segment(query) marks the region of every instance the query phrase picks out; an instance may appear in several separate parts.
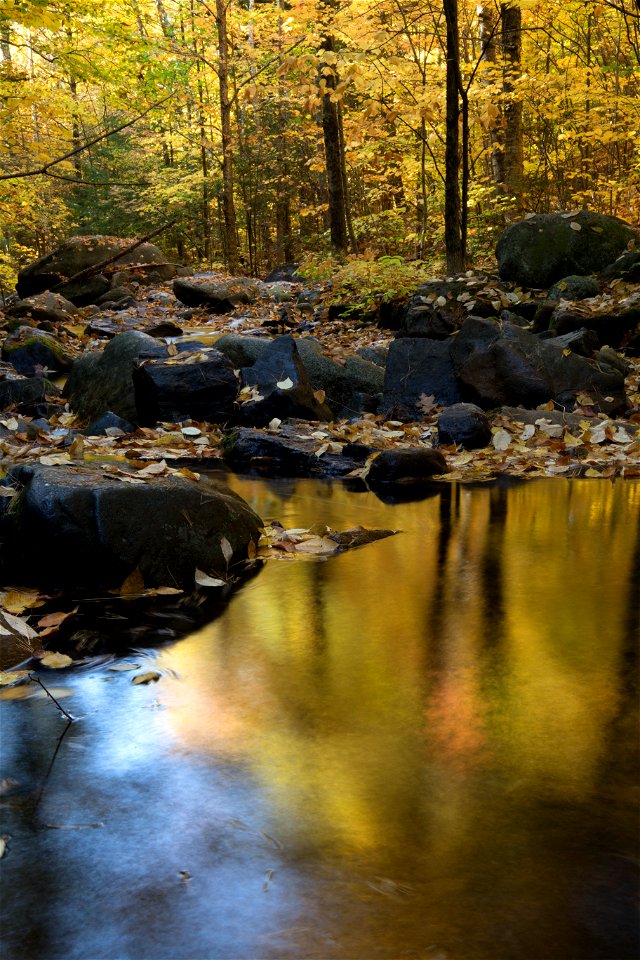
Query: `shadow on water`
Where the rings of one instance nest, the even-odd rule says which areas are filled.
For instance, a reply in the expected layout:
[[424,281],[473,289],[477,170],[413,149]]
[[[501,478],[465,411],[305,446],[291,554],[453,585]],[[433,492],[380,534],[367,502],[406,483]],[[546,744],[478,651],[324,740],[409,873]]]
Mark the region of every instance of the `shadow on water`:
[[322,521],[337,530],[356,525],[401,529],[401,534],[335,558],[272,561],[234,596],[218,619],[170,647],[131,654],[127,660],[160,673],[158,684],[132,685],[130,674],[97,667],[56,677],[76,722],[68,728],[50,700],[2,703],[5,776],[16,781],[3,798],[1,834],[10,835],[2,869],[4,958],[111,960],[264,960],[310,958],[448,960],[632,960],[640,948],[636,915],[638,715],[637,654],[640,626],[640,484],[557,480],[470,489],[453,485],[422,501],[385,504],[373,496],[308,481],[276,482],[232,478],[231,482],[261,515],[295,528]]

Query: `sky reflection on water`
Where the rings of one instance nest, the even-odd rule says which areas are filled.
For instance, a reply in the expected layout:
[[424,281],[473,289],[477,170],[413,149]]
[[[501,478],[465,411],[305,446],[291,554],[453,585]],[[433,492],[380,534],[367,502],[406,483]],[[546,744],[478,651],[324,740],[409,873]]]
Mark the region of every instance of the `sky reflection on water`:
[[[157,686],[133,687],[128,676],[99,670],[65,678],[73,687],[72,712],[85,715],[65,739],[33,825],[28,801],[45,769],[61,726],[50,704],[37,701],[4,704],[8,773],[25,784],[21,799],[5,808],[12,849],[3,866],[11,892],[8,929],[11,956],[203,960],[275,958],[426,958],[445,960],[626,960],[638,954],[633,858],[637,857],[637,647],[640,636],[640,484],[557,480],[471,489],[454,486],[421,502],[386,506],[373,496],[302,480],[274,483],[233,478],[233,484],[262,515],[294,528],[320,522],[339,530],[355,525],[401,529],[399,535],[329,560],[273,561],[239,592],[221,618],[159,654],[155,666],[163,675]],[[43,824],[103,823],[102,828],[42,830]],[[59,895],[42,899],[52,883]]]

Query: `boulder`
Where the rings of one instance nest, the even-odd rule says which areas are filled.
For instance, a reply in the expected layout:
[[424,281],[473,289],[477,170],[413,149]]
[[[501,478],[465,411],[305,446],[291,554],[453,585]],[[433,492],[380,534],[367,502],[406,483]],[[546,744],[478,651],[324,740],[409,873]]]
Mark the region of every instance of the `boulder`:
[[438,418],[438,433],[439,443],[443,445],[455,444],[469,450],[483,448],[490,443],[492,436],[490,422],[483,410],[474,404],[466,403],[459,403],[446,408],[440,414]]
[[624,390],[624,378],[619,370],[583,357],[549,341],[542,340],[533,334],[510,324],[469,317],[454,340],[451,355],[460,387],[469,399],[486,409],[507,405],[531,407],[553,400],[566,407],[571,407],[579,393],[588,393],[601,411],[610,414],[626,409],[627,399]]
[[136,331],[127,331],[116,336],[108,342],[103,351],[89,351],[73,363],[63,394],[70,406],[82,419],[92,420],[109,410],[131,423],[137,423],[137,413],[133,377],[134,364],[142,358],[167,357],[167,347],[151,337]]
[[418,481],[447,472],[448,470],[444,456],[439,451],[425,447],[411,447],[413,448],[390,449],[382,451],[371,463],[367,476],[367,483],[371,485]]
[[20,492],[13,498],[0,524],[1,564],[14,581],[46,588],[94,589],[119,587],[136,568],[140,570],[146,586],[193,586],[196,567],[215,576],[226,576],[230,566],[246,559],[257,543],[263,522],[241,498],[224,485],[205,480],[198,482],[180,477],[156,478],[142,483],[127,483],[105,471],[83,467],[45,466],[37,464],[13,467],[6,480],[18,486]]
[[265,426],[275,418],[282,420],[293,418],[312,420],[331,420],[333,416],[332,410],[325,402],[321,394],[316,395],[311,385],[294,339],[291,335],[283,335],[273,340],[254,364],[241,370],[244,387],[253,388],[252,395],[241,404],[240,416],[243,423],[248,426]]
[[40,329],[28,326],[21,326],[6,337],[2,346],[2,358],[11,363],[18,372],[28,377],[33,376],[39,372],[61,372],[70,368],[74,360],[75,355],[53,335]]
[[599,339],[595,331],[582,326],[576,330],[569,332],[559,336],[548,336],[552,333],[550,330],[545,338],[548,342],[563,349],[569,349],[575,353],[579,354],[586,357],[592,357],[594,352],[598,350],[600,344]]
[[102,436],[109,435],[114,436],[132,433],[135,429],[134,425],[115,414],[111,411],[107,411],[91,422],[81,433],[86,436]]
[[617,218],[588,211],[581,211],[574,214],[555,213],[534,215],[511,225],[501,235],[496,248],[500,278],[505,281],[512,281],[523,286],[538,288],[546,288],[572,274],[584,275],[597,272],[620,256],[631,242],[640,240],[640,234],[629,224]]
[[396,418],[409,421],[422,419],[424,414],[420,407],[421,401],[425,398],[433,397],[436,403],[445,406],[461,402],[463,398],[457,384],[450,351],[451,340],[442,341],[425,338],[402,338],[391,342],[385,376],[381,410]]
[[6,317],[30,320],[34,326],[44,322],[55,324],[67,322],[73,318],[78,312],[74,304],[60,294],[46,291],[41,293],[15,302],[7,312]]
[[41,377],[35,377],[27,378],[20,375],[11,364],[0,363],[0,410],[14,410],[29,415],[36,408],[45,403],[47,390],[51,391],[51,385]]
[[267,475],[269,477],[305,477],[328,478],[345,477],[357,468],[362,466],[374,448],[361,444],[337,444],[338,449],[329,448],[317,457],[317,452],[324,444],[324,440],[311,436],[312,430],[299,423],[294,426],[284,424],[275,431],[270,431],[241,427],[233,431],[225,448],[225,460],[233,470]]
[[246,335],[230,333],[221,336],[215,343],[216,348],[227,356],[236,369],[251,366],[262,354],[272,341],[271,337]]
[[631,340],[640,333],[640,294],[633,294],[624,301],[610,310],[596,313],[585,313],[570,309],[555,309],[549,320],[549,328],[555,331],[557,335],[561,336],[584,327],[594,332],[597,336],[599,344],[627,348]]
[[548,295],[548,299],[552,301],[566,300],[571,301],[577,301],[597,297],[601,292],[599,284],[595,277],[589,276],[584,276],[570,275],[562,279],[553,285],[549,291]]
[[196,353],[180,353],[172,357],[143,361],[134,367],[133,378],[138,421],[143,426],[155,426],[157,422],[178,422],[189,419],[214,423],[227,423],[237,417],[236,401],[239,387],[233,366],[225,355],[214,349],[207,349]]
[[177,299],[188,307],[206,307],[212,312],[218,314],[224,314],[232,311],[241,305],[250,303],[256,299],[259,294],[258,284],[248,278],[239,277],[228,281],[210,282],[200,282],[178,278],[173,283],[173,291]]
[[600,275],[600,279],[606,282],[619,278],[632,283],[636,283],[640,282],[640,250],[631,250],[624,253],[602,271]]
[[61,294],[77,306],[83,306],[92,303],[109,289],[111,283],[106,274],[125,264],[157,264],[156,270],[163,279],[168,279],[175,274],[174,266],[165,264],[165,258],[159,248],[147,242],[121,257],[102,272],[70,283],[64,283],[78,273],[88,268],[94,267],[123,251],[132,244],[132,240],[100,235],[84,237],[73,236],[52,251],[21,270],[18,276],[17,289],[20,297],[25,298],[54,287]]

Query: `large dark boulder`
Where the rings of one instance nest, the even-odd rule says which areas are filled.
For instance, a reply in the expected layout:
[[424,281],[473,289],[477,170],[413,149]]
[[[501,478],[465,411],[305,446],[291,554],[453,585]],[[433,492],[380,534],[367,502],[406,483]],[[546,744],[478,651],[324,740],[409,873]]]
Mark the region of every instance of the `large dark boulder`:
[[282,420],[293,418],[309,420],[330,420],[334,417],[331,408],[325,403],[322,394],[315,391],[311,385],[295,341],[291,335],[282,335],[271,342],[254,364],[242,370],[243,385],[252,392],[241,405],[240,415],[243,423],[248,426],[265,426],[275,418]]
[[21,491],[12,499],[0,525],[0,564],[13,581],[48,588],[88,589],[117,587],[138,567],[147,586],[193,586],[195,568],[223,577],[232,565],[247,558],[260,537],[261,520],[239,496],[223,485],[204,480],[198,482],[181,477],[156,478],[143,483],[128,483],[104,471],[82,467],[30,465],[12,468],[7,479]]
[[233,311],[236,307],[253,302],[259,294],[259,286],[249,278],[239,277],[226,281],[216,281],[200,282],[178,278],[173,283],[173,290],[177,299],[188,307],[205,307],[214,314],[223,314]]
[[399,419],[418,420],[423,418],[424,412],[419,405],[430,396],[440,405],[450,405],[463,401],[456,379],[450,351],[451,340],[442,341],[425,338],[400,338],[391,343],[387,362],[381,410]]
[[138,418],[133,380],[133,372],[136,362],[143,358],[167,357],[167,347],[151,337],[136,331],[128,331],[114,337],[105,347],[103,351],[90,351],[74,362],[64,389],[64,395],[73,411],[85,420],[93,420],[109,410],[126,420],[136,424]]
[[564,300],[571,301],[577,301],[597,297],[601,292],[599,284],[595,277],[589,276],[584,276],[572,275],[563,278],[552,286],[548,293],[548,299],[554,301]]
[[581,211],[575,214],[537,214],[513,224],[506,229],[497,243],[496,252],[501,279],[529,287],[546,288],[570,275],[585,275],[597,272],[620,256],[632,241],[640,241],[640,233],[627,223],[617,218],[588,211]]
[[2,347],[2,358],[11,363],[18,372],[29,377],[33,376],[40,371],[61,372],[70,368],[74,360],[75,355],[53,335],[45,331],[29,326],[21,326],[5,338]]
[[158,422],[178,422],[189,419],[217,423],[230,422],[237,414],[236,401],[239,386],[233,366],[226,356],[214,349],[206,349],[197,353],[181,353],[176,356],[141,362],[135,366],[133,373],[134,392],[139,424],[143,426],[154,426]]
[[[64,282],[86,269],[97,266],[131,246],[133,240],[99,235],[83,237],[73,236],[52,251],[21,270],[18,276],[17,289],[20,297],[25,298],[56,287],[57,291],[77,306],[83,306],[93,303],[110,288],[109,269],[69,283]],[[109,267],[111,271],[132,264],[158,264],[154,268],[162,279],[168,279],[174,275],[175,268],[165,263],[165,257],[156,245],[145,243],[121,257]]]
[[611,414],[627,408],[623,373],[608,365],[585,358],[552,341],[546,341],[512,324],[470,317],[453,340],[451,355],[460,387],[468,399],[487,409],[507,405],[534,407],[551,400],[570,408],[580,393],[588,393],[601,411]]

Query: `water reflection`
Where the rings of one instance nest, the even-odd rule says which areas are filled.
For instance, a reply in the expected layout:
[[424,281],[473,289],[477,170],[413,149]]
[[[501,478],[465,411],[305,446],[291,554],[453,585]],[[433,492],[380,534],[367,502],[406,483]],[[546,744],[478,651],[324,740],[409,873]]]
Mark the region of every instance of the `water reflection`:
[[[402,529],[399,535],[330,560],[274,561],[233,599],[223,617],[159,655],[157,669],[169,671],[153,693],[119,683],[117,698],[94,676],[91,696],[78,680],[85,702],[102,703],[88,725],[84,768],[68,750],[64,778],[92,775],[125,815],[108,828],[117,831],[106,858],[142,818],[154,835],[171,836],[171,863],[196,864],[188,906],[161,898],[161,907],[146,906],[157,933],[173,937],[171,949],[137,938],[115,907],[102,921],[112,933],[103,957],[236,957],[445,958],[449,960],[625,960],[638,954],[633,861],[637,851],[637,646],[639,637],[640,484],[553,481],[471,489],[453,486],[420,503],[385,505],[373,496],[304,481],[271,483],[233,478],[233,484],[262,516],[296,528],[320,521],[340,530],[356,524]],[[222,920],[214,892],[226,883],[224,934],[204,918]],[[72,937],[74,948],[50,956],[94,956]],[[153,840],[154,870],[169,855]],[[142,696],[164,708],[144,715]],[[135,883],[145,884],[145,847]],[[95,802],[91,785],[83,784],[84,800]],[[118,865],[98,868],[117,879]]]

